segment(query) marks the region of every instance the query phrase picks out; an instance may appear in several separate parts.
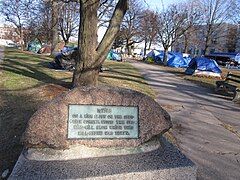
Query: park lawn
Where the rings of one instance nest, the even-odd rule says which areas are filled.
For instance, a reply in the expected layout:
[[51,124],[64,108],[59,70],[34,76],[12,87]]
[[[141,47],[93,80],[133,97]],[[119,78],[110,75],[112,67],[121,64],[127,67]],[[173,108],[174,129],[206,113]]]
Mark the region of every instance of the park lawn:
[[[35,54],[28,52],[23,52],[13,49],[6,49],[5,54],[3,65],[4,74],[0,81],[3,83],[4,88],[11,91],[14,90],[24,90],[29,89],[50,83],[70,88],[72,79],[72,72],[66,71],[58,71],[48,68],[48,63],[53,59],[47,56]],[[153,90],[149,88],[147,84],[144,79],[136,69],[128,63],[124,62],[125,63],[112,61],[107,60],[103,66],[107,70],[102,73],[100,73],[99,82],[100,85],[104,85],[117,86],[135,90],[141,92],[150,96],[155,97]]]
[[51,83],[61,85],[71,81],[71,72],[55,71],[48,68],[48,62],[52,61],[52,58],[45,56],[31,53],[27,52],[22,52],[15,49],[9,49],[9,48],[5,50],[5,54],[3,64],[3,75],[4,79],[3,82],[4,88],[11,91],[16,90],[25,90],[39,86],[47,83]]
[[[24,52],[14,49],[7,48],[5,51],[4,63],[0,64],[0,140],[0,176],[6,168],[11,171],[18,157],[22,150],[22,146],[20,140],[25,129],[29,119],[36,110],[41,106],[63,92],[67,92],[71,86],[72,76],[72,72],[64,71],[58,71],[48,68],[48,63],[53,59],[47,56],[29,53],[30,52]],[[154,91],[150,89],[139,72],[128,63],[124,62],[120,62],[106,61],[103,67],[108,69],[100,74],[99,81],[101,85],[106,85],[117,86],[136,90],[155,98]]]

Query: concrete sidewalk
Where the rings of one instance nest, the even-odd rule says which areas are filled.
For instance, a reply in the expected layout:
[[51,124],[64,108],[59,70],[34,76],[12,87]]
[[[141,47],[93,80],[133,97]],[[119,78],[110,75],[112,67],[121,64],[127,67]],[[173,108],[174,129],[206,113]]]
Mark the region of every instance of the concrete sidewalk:
[[212,90],[193,84],[178,77],[171,73],[161,72],[157,66],[146,64],[140,62],[132,61],[132,65],[139,69],[146,79],[149,84],[155,91],[157,95],[157,100],[170,114],[174,125],[173,130],[173,134],[175,137],[182,152],[198,165],[198,179],[240,179],[240,106],[227,99],[222,96],[215,94]]

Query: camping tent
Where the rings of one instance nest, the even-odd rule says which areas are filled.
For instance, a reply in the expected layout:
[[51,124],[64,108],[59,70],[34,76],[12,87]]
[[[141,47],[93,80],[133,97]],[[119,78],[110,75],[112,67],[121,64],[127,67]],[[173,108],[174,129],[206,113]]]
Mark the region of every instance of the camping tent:
[[44,45],[39,49],[38,53],[40,54],[44,54],[51,53],[51,46],[49,45]]
[[[183,57],[182,53],[168,52],[167,62],[167,66],[174,67],[187,67],[189,62],[190,62],[191,58],[188,57],[186,58]],[[153,50],[147,54],[147,61],[149,61],[149,60],[156,63],[161,64],[163,63],[163,59],[164,53],[165,52],[157,50]]]
[[122,61],[121,55],[112,50],[111,49],[107,56],[107,59],[112,60],[118,61]]
[[218,65],[215,60],[210,59],[203,57],[199,57],[197,58],[193,58],[190,62],[188,67],[185,72],[186,74],[191,75],[196,71],[194,70],[205,71],[206,71],[220,74],[221,72],[221,71]]
[[163,51],[157,50],[153,50],[151,51],[147,54],[146,61],[151,62],[156,62],[154,63],[162,64],[163,62],[162,58],[163,60]]
[[34,40],[28,43],[27,50],[32,52],[36,53],[40,50],[42,46],[39,40],[37,39]]
[[184,58],[182,54],[180,53],[176,53],[170,52],[168,53],[170,57],[167,62],[167,66],[179,68],[180,67],[182,68],[187,67],[191,59],[189,58]]

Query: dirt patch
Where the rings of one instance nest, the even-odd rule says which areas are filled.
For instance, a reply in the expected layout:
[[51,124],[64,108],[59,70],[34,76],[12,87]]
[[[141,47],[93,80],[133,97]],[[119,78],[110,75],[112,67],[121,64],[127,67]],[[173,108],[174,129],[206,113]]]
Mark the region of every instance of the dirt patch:
[[0,150],[0,176],[4,170],[8,169],[11,171],[22,149],[22,145],[20,141],[22,135],[25,130],[27,122],[34,112],[42,105],[46,102],[51,100],[62,93],[68,91],[68,89],[57,85],[51,84],[40,86],[35,88],[24,91],[10,91],[4,90],[0,88],[0,145],[1,143]]

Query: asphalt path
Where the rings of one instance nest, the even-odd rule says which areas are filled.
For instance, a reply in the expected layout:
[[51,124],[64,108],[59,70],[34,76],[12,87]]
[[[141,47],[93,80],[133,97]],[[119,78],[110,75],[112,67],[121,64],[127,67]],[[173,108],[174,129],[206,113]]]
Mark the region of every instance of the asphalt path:
[[174,125],[172,131],[174,136],[181,151],[195,163],[198,165],[198,179],[215,179],[219,180],[224,179],[240,179],[240,106],[234,103],[226,97],[217,94],[211,90],[185,80],[171,73],[162,72],[157,66],[151,65],[136,61],[129,61],[137,68],[138,68],[149,84],[156,93],[157,96],[156,101],[164,108],[168,111],[171,116],[173,124]]

